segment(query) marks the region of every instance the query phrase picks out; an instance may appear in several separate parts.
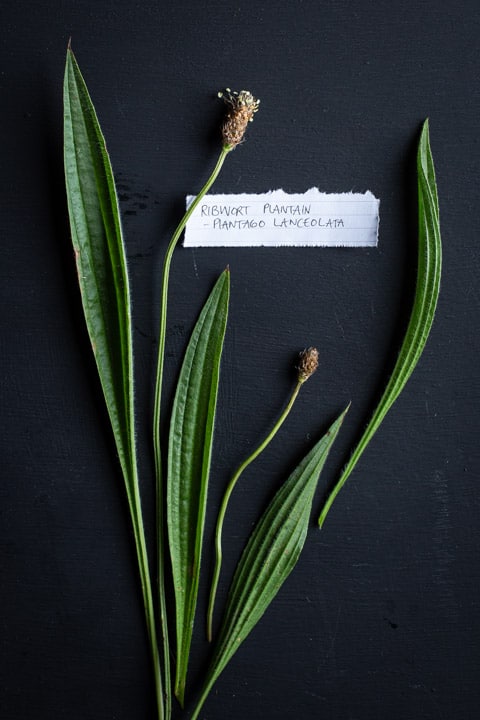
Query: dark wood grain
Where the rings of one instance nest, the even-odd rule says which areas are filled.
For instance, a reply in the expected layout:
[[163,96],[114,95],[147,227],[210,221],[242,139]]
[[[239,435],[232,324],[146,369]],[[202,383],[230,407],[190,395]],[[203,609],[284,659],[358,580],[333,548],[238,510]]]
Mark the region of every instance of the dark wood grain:
[[[392,368],[408,317],[415,274],[416,242],[415,153],[421,121],[428,115],[439,193],[445,272],[435,325],[420,364],[331,511],[322,532],[313,526],[300,563],[269,611],[222,676],[201,717],[208,718],[296,718],[466,720],[476,718],[480,699],[479,564],[479,259],[478,230],[480,15],[476,2],[313,2],[134,3],[86,0],[76,3],[16,3],[3,10],[0,53],[2,100],[2,251],[0,292],[1,428],[0,436],[1,652],[0,716],[6,720],[83,719],[150,720],[155,710],[134,554],[121,478],[81,314],[67,223],[62,164],[61,95],[65,49],[70,36],[102,123],[119,187],[134,301],[138,421],[147,527],[152,534],[154,506],[149,435],[161,257],[188,194],[199,189],[215,161],[222,107],[215,96],[221,87],[248,88],[263,100],[245,144],[232,153],[216,187],[219,192],[258,192],[279,187],[298,193],[315,184],[325,191],[372,190],[381,200],[379,249],[178,249],[173,263],[167,347],[167,404],[190,330],[216,276],[229,263],[232,282],[231,311],[222,371],[207,540],[212,540],[216,506],[230,473],[270,428],[292,388],[291,364],[300,349],[313,344],[320,349],[320,369],[304,390],[281,434],[238,484],[225,525],[225,583],[259,512],[274,490],[350,399],[353,407],[324,473],[316,509],[359,437]],[[200,627],[194,637],[191,689],[196,689],[207,652]]]

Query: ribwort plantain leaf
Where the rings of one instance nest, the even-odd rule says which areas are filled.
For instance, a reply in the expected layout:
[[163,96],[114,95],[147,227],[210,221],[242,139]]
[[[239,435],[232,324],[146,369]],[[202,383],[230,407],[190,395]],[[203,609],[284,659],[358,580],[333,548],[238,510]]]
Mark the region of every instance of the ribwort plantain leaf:
[[139,491],[134,421],[133,356],[129,283],[119,209],[113,174],[103,135],[85,83],[70,47],[67,52],[64,86],[64,159],[67,197],[72,237],[85,318],[112,427],[127,494],[135,541],[154,671],[157,700],[157,717],[161,720],[165,717],[163,689],[155,625],[155,618]]
[[403,389],[414,369],[422,353],[432,325],[439,295],[442,261],[442,251],[439,220],[439,210],[434,168],[429,139],[429,127],[427,119],[423,126],[417,155],[418,201],[419,227],[418,232],[418,263],[416,289],[412,312],[403,343],[395,366],[387,386],[371,420],[337,483],[334,487],[319,517],[319,526],[322,527],[326,517],[336,497],[350,475],[367,446],[389,410]]
[[329,430],[297,467],[275,496],[255,528],[239,562],[228,597],[226,609],[211,665],[208,672],[203,692],[192,716],[192,720],[196,720],[211,688],[238,648],[258,622],[295,566],[304,544],[310,521],[312,503],[319,476],[329,452],[342,424],[347,408],[332,425]]
[[68,50],[64,91],[65,172],[71,232],[85,317],[125,479],[128,492],[132,494],[132,470],[134,462],[132,399],[132,378],[131,327],[129,287],[118,204],[113,175],[104,140],[93,106],[73,53]]
[[201,550],[204,528],[207,495],[221,356],[228,312],[230,274],[227,268],[218,279],[200,315],[187,348],[177,386],[172,413],[169,442],[167,482],[167,524],[174,585],[176,613],[177,659],[175,694],[183,706],[188,662],[196,605],[200,572]]

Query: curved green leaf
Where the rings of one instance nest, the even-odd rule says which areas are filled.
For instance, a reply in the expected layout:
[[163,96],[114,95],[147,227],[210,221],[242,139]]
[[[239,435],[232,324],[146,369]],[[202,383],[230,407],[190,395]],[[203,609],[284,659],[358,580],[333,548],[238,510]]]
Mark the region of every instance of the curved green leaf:
[[229,296],[229,273],[228,268],[217,281],[199,317],[188,346],[179,378],[172,413],[169,441],[167,484],[167,525],[175,593],[177,644],[177,664],[175,692],[183,706],[188,661],[199,583],[201,553],[205,516],[221,355],[226,327]]
[[164,701],[156,635],[154,610],[139,492],[134,425],[133,357],[129,285],[118,203],[112,171],[103,135],[88,91],[73,53],[69,47],[67,54],[64,84],[64,158],[67,198],[73,244],[85,318],[110,419],[125,483],[133,527],[155,677],[157,696],[158,718],[164,718]]
[[411,316],[404,340],[395,366],[387,386],[371,420],[337,483],[333,489],[320,515],[318,523],[321,528],[336,497],[350,475],[367,446],[389,410],[403,389],[415,367],[422,353],[430,331],[436,308],[440,287],[442,256],[438,201],[433,161],[430,148],[428,121],[425,121],[420,139],[417,157],[418,201],[419,226],[418,235],[418,262],[416,291]]
[[329,430],[303,460],[275,496],[254,530],[239,562],[227,600],[227,605],[213,659],[201,697],[191,719],[196,720],[208,694],[216,680],[239,647],[260,619],[293,569],[303,548],[309,524],[313,499],[319,476],[329,452],[342,424],[347,408],[332,425]]
[[129,491],[134,460],[134,448],[132,442],[132,379],[131,330],[129,288],[119,211],[113,176],[103,136],[84,81],[73,53],[69,49],[67,56],[64,91],[64,128],[65,138],[64,151],[66,186],[72,238],[85,317],[115,437],[118,453]]

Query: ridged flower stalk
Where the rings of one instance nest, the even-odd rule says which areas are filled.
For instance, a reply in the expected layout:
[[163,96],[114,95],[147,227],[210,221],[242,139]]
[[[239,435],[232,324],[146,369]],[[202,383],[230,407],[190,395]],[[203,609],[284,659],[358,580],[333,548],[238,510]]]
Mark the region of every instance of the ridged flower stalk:
[[247,90],[236,93],[228,89],[218,94],[231,107],[222,127],[222,148],[215,166],[210,176],[187,210],[172,236],[165,255],[162,274],[160,311],[153,425],[153,442],[156,480],[157,514],[158,582],[161,622],[164,647],[164,659],[167,691],[166,704],[166,717],[171,715],[169,646],[166,611],[164,562],[165,554],[164,499],[164,490],[161,445],[161,410],[164,364],[170,268],[174,251],[190,217],[216,180],[227,156],[243,139],[248,123],[252,121],[254,113],[258,110],[259,102]]
[[318,352],[316,348],[311,347],[301,352],[297,369],[297,380],[290,397],[289,401],[270,432],[266,437],[247,459],[237,468],[228,485],[222,500],[218,515],[215,536],[215,561],[207,613],[207,638],[211,642],[213,633],[212,627],[216,595],[221,571],[222,559],[222,540],[223,526],[227,508],[234,489],[240,477],[247,468],[263,451],[267,447],[284,423],[292,408],[303,384],[316,370],[318,366]]

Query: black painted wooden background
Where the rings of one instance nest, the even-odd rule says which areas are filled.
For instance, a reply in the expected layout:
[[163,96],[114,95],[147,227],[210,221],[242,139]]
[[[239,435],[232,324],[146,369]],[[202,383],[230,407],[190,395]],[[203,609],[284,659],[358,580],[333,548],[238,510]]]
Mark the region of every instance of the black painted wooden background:
[[[415,153],[421,124],[428,115],[438,183],[444,250],[444,274],[436,322],[419,366],[335,504],[322,531],[313,524],[300,562],[263,620],[222,675],[201,716],[207,720],[325,718],[340,720],[469,720],[477,717],[479,702],[479,379],[479,232],[480,8],[475,0],[379,2],[252,0],[199,2],[50,1],[9,3],[1,9],[0,60],[2,172],[0,293],[1,425],[0,437],[1,631],[0,718],[4,719],[149,720],[154,717],[153,693],[136,567],[122,482],[82,319],[67,220],[62,168],[62,84],[65,52],[69,36],[97,108],[118,183],[134,302],[138,422],[145,513],[152,538],[154,507],[149,430],[162,255],[188,194],[199,190],[214,163],[219,146],[218,126],[224,109],[215,92],[223,87],[248,88],[263,100],[246,142],[230,156],[215,189],[222,192],[302,191],[314,185],[331,192],[371,190],[382,200],[379,249],[178,249],[173,262],[167,345],[167,404],[191,326],[215,278],[229,263],[232,280],[231,310],[223,363],[206,541],[210,551],[216,508],[230,473],[268,431],[287,399],[296,352],[311,344],[320,348],[320,370],[304,389],[282,433],[243,478],[226,521],[226,569],[221,599],[247,535],[268,498],[341,408],[352,400],[350,413],[320,482],[316,512],[359,436],[388,378],[408,319],[416,266],[416,198]],[[194,694],[207,654],[200,623],[194,639],[191,679]],[[201,586],[201,611],[208,586]]]

